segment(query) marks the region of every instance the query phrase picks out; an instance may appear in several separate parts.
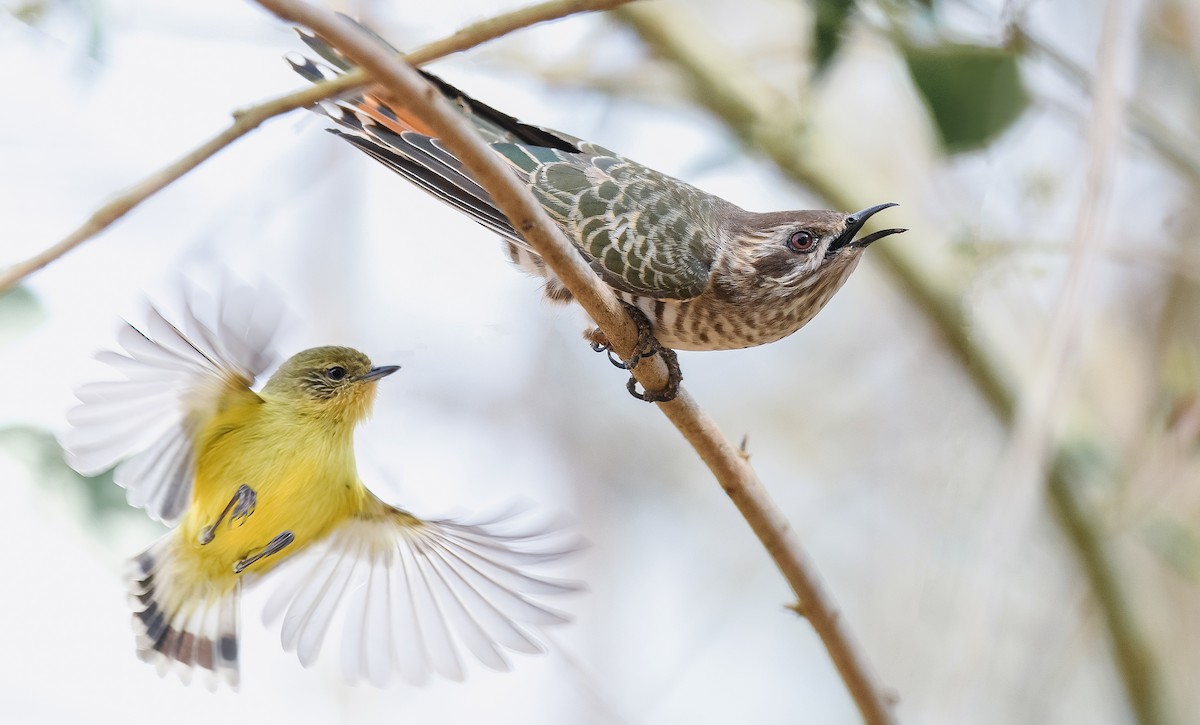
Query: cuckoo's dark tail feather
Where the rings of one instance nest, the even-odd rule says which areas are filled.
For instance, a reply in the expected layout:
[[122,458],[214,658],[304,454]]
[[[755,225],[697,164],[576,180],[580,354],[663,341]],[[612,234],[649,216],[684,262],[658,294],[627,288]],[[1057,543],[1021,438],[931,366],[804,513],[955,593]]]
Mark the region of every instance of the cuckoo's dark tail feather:
[[[525,123],[471,97],[457,88],[427,71],[418,71],[466,116],[472,121],[488,141],[495,143],[517,143],[550,148],[570,153],[579,153],[578,140],[564,134]],[[408,114],[404,108],[389,102],[378,87],[369,87],[360,96],[343,99],[377,122],[397,133],[412,131],[428,136],[435,135],[420,120]],[[323,67],[308,59],[292,54],[287,57],[296,72],[313,82],[327,79],[340,74],[353,67],[352,63],[320,37],[306,31],[298,30],[301,38],[310,49],[330,65]],[[361,28],[398,54],[400,52],[360,23]]]
[[[340,127],[330,130],[424,191],[464,213],[505,240],[509,256],[523,270],[547,280],[547,297],[563,303],[571,297],[495,204],[489,193],[473,180],[460,163],[422,123],[390,100],[384,91],[376,86],[319,104],[319,109]],[[589,153],[592,149],[581,149],[581,140],[563,133],[527,124],[476,100],[432,74],[421,70],[422,75],[469,120],[492,146],[528,184],[540,164],[558,160],[563,156]],[[299,29],[302,40],[324,63],[292,52],[285,57],[298,74],[314,83],[335,78],[354,66],[320,37]]]
[[[481,224],[505,238],[520,243],[520,237],[504,215],[495,206],[489,194],[466,174],[459,160],[443,149],[436,139],[424,131],[420,123],[370,89],[363,92],[322,104],[318,109],[339,125],[332,131],[420,188],[472,217]],[[325,65],[296,54],[288,54],[287,59],[297,73],[314,82],[335,77],[349,66],[335,50],[316,37],[301,32],[305,42],[320,56],[333,65]],[[486,133],[494,138],[496,133]]]

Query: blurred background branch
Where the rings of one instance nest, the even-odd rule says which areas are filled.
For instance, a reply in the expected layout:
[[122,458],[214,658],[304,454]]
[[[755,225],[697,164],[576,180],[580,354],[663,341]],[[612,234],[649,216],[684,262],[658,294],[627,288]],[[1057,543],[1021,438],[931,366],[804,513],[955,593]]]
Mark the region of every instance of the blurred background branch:
[[[1136,104],[1126,107],[1130,128],[1155,154],[1158,159],[1185,175],[1194,183],[1200,183],[1200,157],[1193,145],[1189,145],[1152,113]],[[1091,74],[1060,51],[1032,35],[1018,22],[1008,26],[1010,37],[1007,46],[1012,52],[1038,59],[1043,59],[1085,92],[1094,87],[1095,82]]]
[[[614,13],[633,28],[657,56],[671,63],[689,83],[692,97],[722,120],[747,145],[770,158],[782,171],[816,195],[818,205],[847,210],[876,201],[856,190],[867,186],[847,168],[853,155],[844,149],[827,149],[817,154],[812,143],[830,144],[831,138],[805,135],[806,116],[748,67],[744,59],[731,52],[716,34],[695,20],[685,5],[661,2],[627,6]],[[1052,455],[1044,486],[1066,535],[1076,551],[1109,628],[1115,659],[1131,705],[1140,722],[1147,724],[1173,722],[1154,654],[1125,591],[1118,564],[1108,546],[1104,528],[1096,523],[1099,515],[1074,490],[1086,476],[1065,451]],[[936,331],[1000,420],[1014,426],[1017,396],[990,352],[977,343],[961,310],[966,288],[950,288],[942,271],[922,264],[920,245],[882,245],[871,257],[880,261],[909,301]],[[1154,141],[1153,147],[1188,174],[1195,172],[1192,162],[1169,151],[1175,145],[1163,138],[1151,116],[1139,114],[1139,130]],[[1093,79],[1040,44],[1025,44],[1047,54],[1089,90],[1094,87]],[[1111,184],[1112,167],[1099,160],[1089,185]],[[962,59],[962,46],[946,50],[932,68],[943,68]],[[1092,246],[1098,243],[1095,227],[1079,230],[1076,243]],[[818,163],[831,157],[848,159],[846,164]],[[1082,213],[1091,221],[1104,210],[1097,208]],[[1100,77],[1112,87],[1110,105],[1116,102],[1112,78]],[[817,6],[850,6],[854,3],[824,2]],[[1071,329],[1050,338],[1063,343]],[[1113,52],[1102,37],[1100,54]],[[1014,24],[1013,36],[1029,40]],[[1110,120],[1110,137],[1119,128]],[[1115,139],[1100,139],[1100,149]],[[1104,204],[1103,195],[1090,203]],[[1095,250],[1080,252],[1089,257]],[[845,13],[835,14],[845,22]]]

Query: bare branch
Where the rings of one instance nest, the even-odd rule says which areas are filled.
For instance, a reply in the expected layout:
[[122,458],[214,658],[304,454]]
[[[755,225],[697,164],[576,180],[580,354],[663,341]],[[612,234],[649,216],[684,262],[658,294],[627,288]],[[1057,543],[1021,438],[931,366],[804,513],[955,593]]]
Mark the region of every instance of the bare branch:
[[[1083,197],[1078,208],[1068,270],[1047,336],[1049,341],[1039,373],[1017,412],[1013,425],[1017,515],[1023,517],[1012,523],[1017,530],[1024,530],[1024,514],[1035,491],[1027,483],[1045,480],[1061,526],[1074,543],[1082,565],[1103,608],[1114,649],[1116,663],[1138,721],[1146,725],[1172,720],[1153,654],[1137,631],[1132,605],[1108,557],[1103,532],[1075,491],[1074,484],[1062,470],[1052,472],[1043,479],[1047,450],[1053,446],[1064,400],[1073,390],[1080,341],[1085,325],[1084,293],[1092,275],[1097,249],[1103,241],[1103,220],[1111,194],[1118,145],[1123,129],[1125,107],[1115,80],[1136,52],[1136,28],[1140,27],[1126,2],[1107,0],[1099,42],[1094,76],[1089,79],[1093,105],[1088,117],[1089,168]],[[1043,54],[1054,59],[1057,54],[1042,46]]]
[[[636,342],[636,329],[609,287],[601,282],[504,162],[482,141],[466,119],[454,111],[444,99],[410,67],[395,58],[354,25],[321,9],[296,0],[257,0],[285,20],[310,27],[364,69],[410,111],[421,119],[465,166],[531,246],[541,256],[598,325],[620,355],[629,356]],[[674,401],[657,404],[703,459],[765,546],[800,600],[804,612],[823,641],[866,721],[870,723],[893,723],[886,695],[875,679],[819,577],[782,513],[778,510],[746,460],[683,389]],[[637,377],[649,391],[660,389],[666,381],[666,368],[657,356],[637,366]]]
[[[319,101],[349,91],[366,83],[367,75],[361,71],[354,71],[333,79],[235,111],[233,124],[184,156],[119,195],[95,211],[87,221],[60,241],[39,253],[0,272],[0,295],[29,275],[39,270],[103,231],[134,208],[270,118],[313,105]],[[631,0],[550,0],[472,24],[443,39],[428,44],[407,55],[408,63],[420,65],[475,46],[522,28],[574,14],[610,9]]]

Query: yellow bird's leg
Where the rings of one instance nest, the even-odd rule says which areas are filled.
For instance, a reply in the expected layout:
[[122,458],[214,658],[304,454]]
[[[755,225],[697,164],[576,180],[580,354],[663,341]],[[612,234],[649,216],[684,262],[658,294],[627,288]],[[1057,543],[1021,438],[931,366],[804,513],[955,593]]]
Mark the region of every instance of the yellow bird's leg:
[[234,574],[239,574],[254,563],[263,558],[277,553],[292,543],[295,537],[291,531],[285,531],[272,539],[266,546],[254,553],[236,562],[233,567]]
[[213,524],[201,530],[198,538],[201,545],[206,545],[214,539],[216,529],[220,525],[227,515],[230,515],[230,524],[241,519],[242,523],[255,511],[257,498],[255,491],[248,486],[243,484],[237,490]]

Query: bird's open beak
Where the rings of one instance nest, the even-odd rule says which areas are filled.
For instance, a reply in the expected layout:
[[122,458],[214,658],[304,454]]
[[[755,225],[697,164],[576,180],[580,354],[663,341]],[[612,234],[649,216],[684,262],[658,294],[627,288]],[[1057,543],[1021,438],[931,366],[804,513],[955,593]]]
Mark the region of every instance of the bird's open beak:
[[845,230],[829,247],[830,252],[849,246],[865,247],[889,235],[901,233],[908,230],[896,228],[878,231],[856,240],[855,236],[872,216],[881,210],[898,205],[894,203],[884,203],[861,210],[852,214],[847,217]]
[[401,366],[395,365],[388,365],[386,366],[379,366],[371,368],[368,372],[362,375],[358,379],[359,382],[365,382],[374,381],[387,376],[399,370]]

